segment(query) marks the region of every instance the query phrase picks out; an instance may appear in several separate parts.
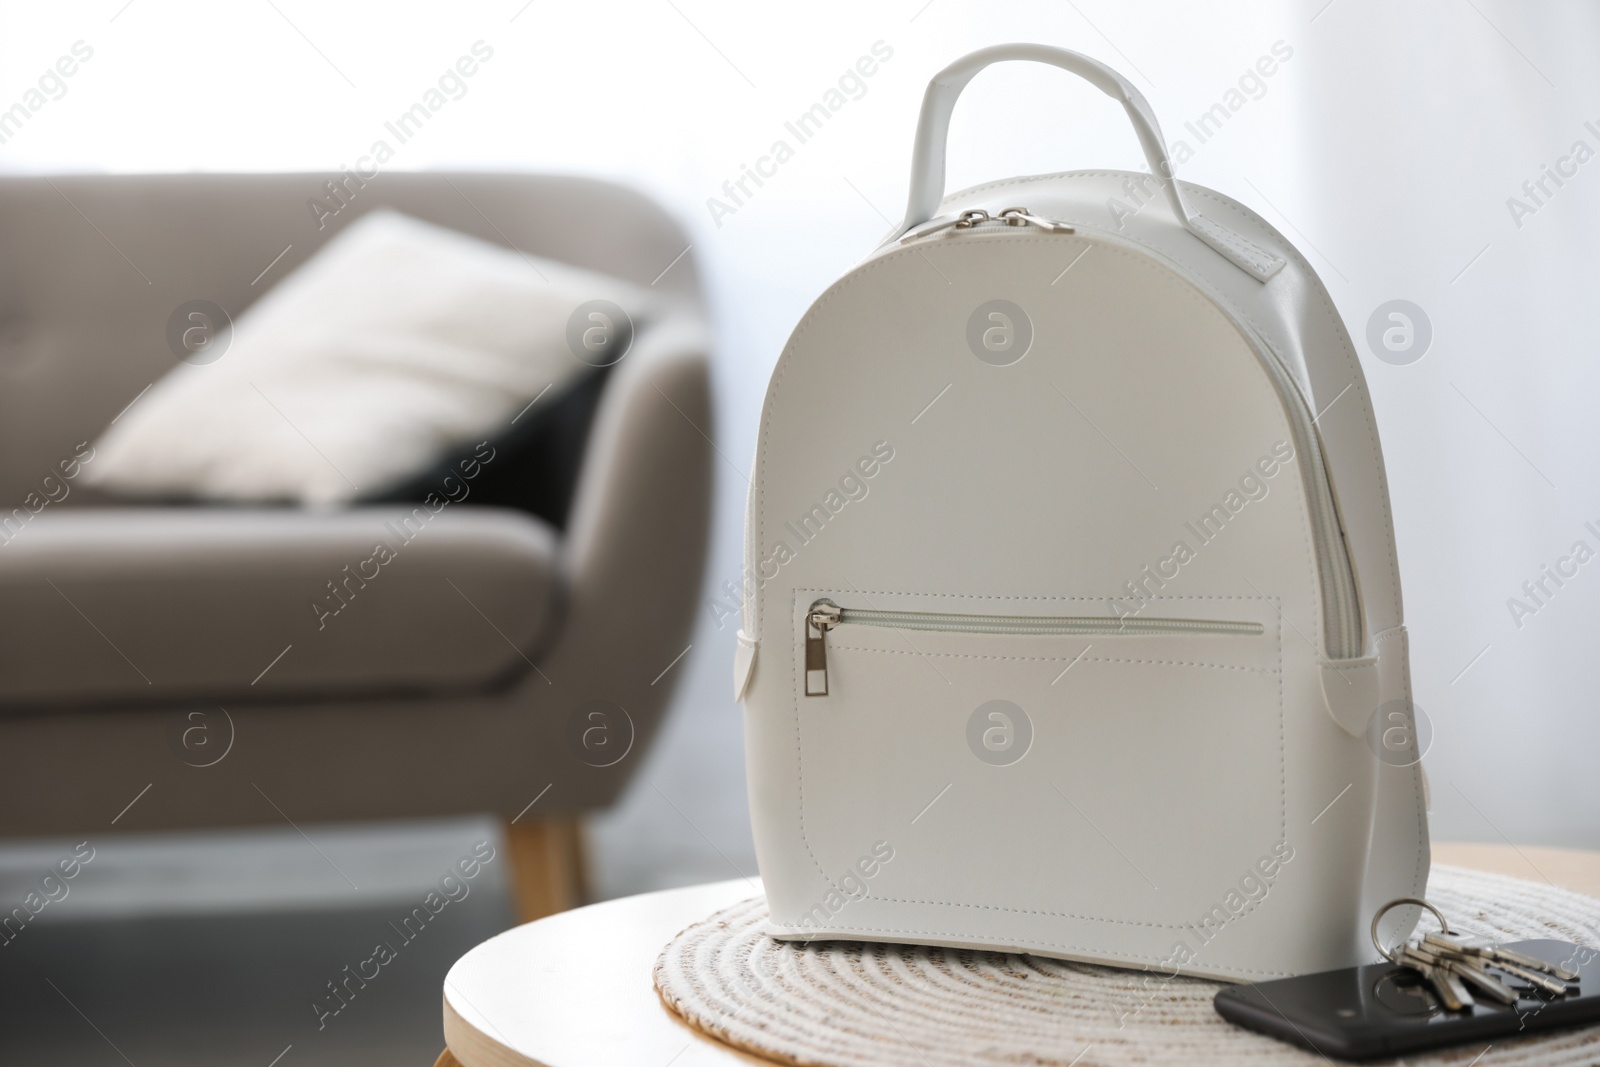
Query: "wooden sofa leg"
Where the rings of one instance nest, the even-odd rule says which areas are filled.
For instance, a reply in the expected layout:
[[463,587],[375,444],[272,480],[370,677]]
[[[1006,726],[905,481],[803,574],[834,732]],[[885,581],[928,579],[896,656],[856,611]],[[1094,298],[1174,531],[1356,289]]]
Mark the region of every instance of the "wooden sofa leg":
[[528,922],[581,905],[585,894],[584,859],[579,821],[576,817],[565,816],[542,819],[526,818],[503,825],[508,848],[513,902],[518,922]]

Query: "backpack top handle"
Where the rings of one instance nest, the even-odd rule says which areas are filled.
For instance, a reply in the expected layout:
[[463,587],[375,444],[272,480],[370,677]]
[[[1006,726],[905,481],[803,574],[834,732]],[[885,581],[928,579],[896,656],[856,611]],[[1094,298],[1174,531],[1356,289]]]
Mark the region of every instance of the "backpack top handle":
[[1082,77],[1122,105],[1138,137],[1151,173],[1155,176],[1176,221],[1231,262],[1264,283],[1284,266],[1284,259],[1204,217],[1190,213],[1183,201],[1156,117],[1142,94],[1124,76],[1097,60],[1077,52],[1039,44],[1017,43],[991,46],[971,53],[941,70],[930,82],[923,100],[914,147],[907,211],[897,236],[931,219],[944,195],[948,129],[955,103],[971,79],[991,64],[1008,61],[1032,61],[1054,66]]

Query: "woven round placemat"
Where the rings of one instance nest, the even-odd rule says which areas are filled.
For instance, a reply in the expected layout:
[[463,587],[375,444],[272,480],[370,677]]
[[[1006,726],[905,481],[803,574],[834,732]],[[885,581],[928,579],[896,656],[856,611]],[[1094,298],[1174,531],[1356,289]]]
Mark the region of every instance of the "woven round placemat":
[[[1324,1058],[1229,1024],[1211,1006],[1220,983],[1188,978],[1165,980],[1139,972],[1014,954],[860,942],[787,943],[765,936],[766,902],[759,896],[718,912],[682,931],[662,952],[653,971],[656,989],[667,1007],[706,1035],[768,1059],[809,1067],[977,1067],[983,1065],[1078,1067],[1321,1064]],[[1435,865],[1427,894],[1463,933],[1503,940],[1552,937],[1600,947],[1600,899],[1515,878]],[[1408,1063],[1507,1065],[1592,1065],[1600,1062],[1600,1026],[1498,1041],[1483,1059],[1483,1043],[1404,1059]]]

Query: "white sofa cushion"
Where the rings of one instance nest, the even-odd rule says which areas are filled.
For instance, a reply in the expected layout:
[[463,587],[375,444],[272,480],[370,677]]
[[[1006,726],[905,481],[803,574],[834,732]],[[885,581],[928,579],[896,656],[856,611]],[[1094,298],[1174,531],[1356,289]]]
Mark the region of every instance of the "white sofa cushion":
[[[526,255],[386,210],[360,218],[238,318],[227,349],[213,363],[177,365],[112,424],[96,444],[97,457],[85,480],[118,495],[239,502],[288,502],[325,507],[369,496],[425,468],[445,450],[500,433],[542,394],[548,400],[585,368],[621,357],[585,348],[580,359],[568,337],[574,316],[590,300],[610,300],[636,321],[648,310],[649,294],[623,281]],[[631,337],[617,322],[608,333],[580,315],[590,341]]]

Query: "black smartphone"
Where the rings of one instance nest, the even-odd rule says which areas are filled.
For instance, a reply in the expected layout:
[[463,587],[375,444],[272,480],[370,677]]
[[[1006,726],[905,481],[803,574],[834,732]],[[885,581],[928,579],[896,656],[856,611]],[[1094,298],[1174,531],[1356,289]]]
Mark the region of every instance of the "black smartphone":
[[1216,1011],[1229,1021],[1330,1057],[1363,1060],[1515,1035],[1600,1022],[1600,951],[1557,940],[1530,940],[1506,944],[1507,948],[1579,971],[1566,996],[1556,997],[1526,988],[1516,1005],[1503,1005],[1483,995],[1470,1007],[1454,1012],[1442,1006],[1426,979],[1414,971],[1388,962],[1225,988],[1214,997]]

